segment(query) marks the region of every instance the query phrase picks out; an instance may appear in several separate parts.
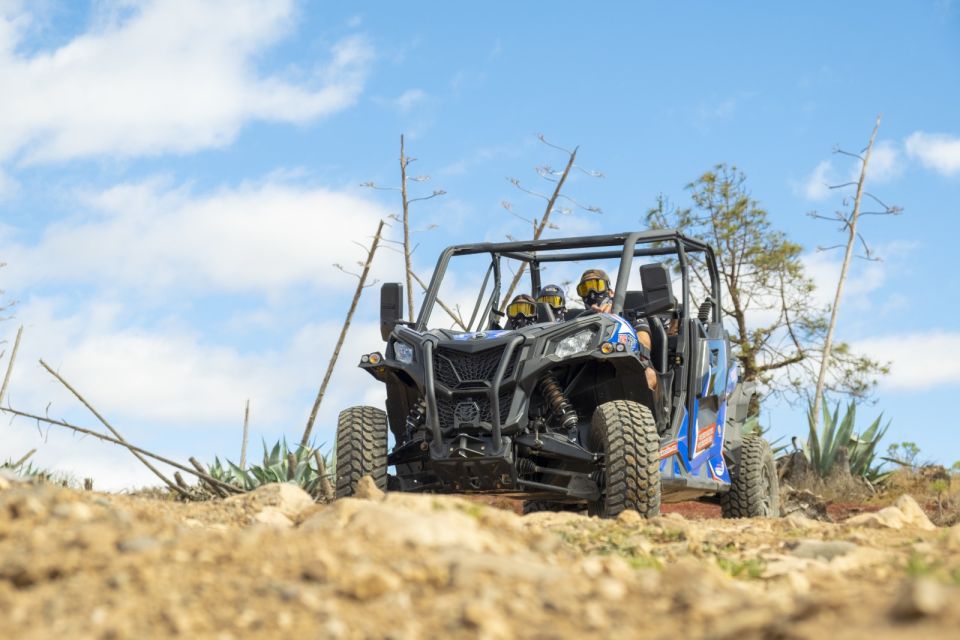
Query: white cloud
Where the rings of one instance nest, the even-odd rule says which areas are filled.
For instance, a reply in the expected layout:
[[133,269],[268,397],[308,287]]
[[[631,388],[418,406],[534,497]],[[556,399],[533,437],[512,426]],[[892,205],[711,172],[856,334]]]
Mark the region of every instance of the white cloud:
[[960,173],[960,137],[956,137],[945,134],[934,134],[918,131],[909,136],[904,143],[907,155],[918,160],[927,168],[932,169],[945,176],[951,176]]
[[346,38],[333,47],[329,59],[302,74],[307,77],[297,84],[277,75],[262,75],[256,67],[260,55],[290,31],[295,4],[292,0],[215,0],[199,3],[188,0],[152,0],[115,14],[107,12],[103,24],[53,50],[24,54],[18,50],[32,17],[16,6],[0,12],[0,84],[5,98],[0,102],[0,160],[18,156],[31,163],[104,155],[135,156],[168,152],[185,153],[228,144],[246,122],[257,120],[302,123],[328,115],[353,104],[362,89],[372,49],[360,38]]
[[853,347],[879,361],[891,363],[891,370],[889,375],[881,379],[881,386],[891,389],[916,390],[948,385],[953,386],[960,384],[960,359],[955,356],[960,353],[960,333],[941,330],[936,330],[926,333],[900,334],[854,341]]
[[0,168],[0,201],[8,199],[14,196],[19,190],[19,183],[11,177]]
[[353,242],[368,243],[378,221],[389,213],[369,200],[322,188],[306,188],[270,181],[195,195],[187,189],[155,180],[142,183],[123,184],[86,197],[89,211],[49,225],[35,244],[19,243],[9,233],[0,236],[0,253],[10,265],[6,275],[9,291],[31,285],[84,283],[145,293],[175,290],[191,294],[207,291],[234,292],[273,292],[298,285],[331,287],[350,286],[349,279],[336,277],[332,262],[351,266],[363,253]]
[[800,193],[809,200],[818,201],[826,199],[830,192],[829,185],[830,181],[829,176],[833,168],[831,160],[824,160],[819,163],[811,174],[799,187]]
[[[903,165],[900,159],[900,153],[896,145],[890,141],[882,141],[875,144],[871,156],[868,168],[867,181],[873,183],[881,183],[888,182],[900,176],[903,171]],[[860,168],[860,162],[854,162],[851,168],[851,176],[853,181],[859,180]]]
[[400,112],[405,113],[409,112],[412,108],[421,103],[427,98],[426,93],[419,89],[409,89],[392,101],[392,103]]

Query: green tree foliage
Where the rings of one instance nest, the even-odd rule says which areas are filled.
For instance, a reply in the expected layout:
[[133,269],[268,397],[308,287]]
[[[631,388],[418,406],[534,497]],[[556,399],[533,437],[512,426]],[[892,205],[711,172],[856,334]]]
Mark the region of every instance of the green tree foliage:
[[832,415],[827,407],[823,406],[822,426],[819,432],[812,415],[812,403],[808,411],[809,434],[806,450],[812,469],[822,478],[827,478],[833,470],[841,448],[846,448],[850,471],[853,476],[859,476],[875,482],[887,475],[878,468],[876,446],[887,432],[891,422],[881,427],[882,414],[875,419],[865,431],[858,435],[854,432],[856,420],[856,403],[852,400],[847,407],[846,412],[841,419],[839,402]]
[[919,466],[918,459],[921,451],[919,447],[915,442],[907,441],[898,443],[894,443],[888,446],[887,456],[883,459],[903,467],[912,469]]
[[[767,212],[750,194],[746,186],[746,176],[733,165],[719,164],[686,187],[693,205],[687,208],[671,207],[662,195],[646,216],[647,224],[653,229],[675,228],[709,243],[714,247],[724,292],[721,303],[734,347],[742,369],[742,379],[759,383],[762,389],[775,393],[787,393],[792,399],[811,395],[827,326],[827,309],[813,302],[814,283],[804,271],[801,246],[788,240],[784,233],[774,228]],[[835,344],[831,359],[827,390],[860,398],[875,386],[877,376],[887,371],[884,366],[852,351],[846,343]],[[705,266],[693,256],[692,265],[701,298],[710,290]],[[750,413],[760,411],[756,397]]]

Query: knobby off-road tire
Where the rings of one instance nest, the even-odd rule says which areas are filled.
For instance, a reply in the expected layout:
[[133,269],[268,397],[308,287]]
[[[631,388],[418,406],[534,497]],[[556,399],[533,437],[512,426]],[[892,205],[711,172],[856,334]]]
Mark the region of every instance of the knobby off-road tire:
[[604,517],[613,517],[628,509],[635,510],[645,517],[653,517],[659,514],[661,494],[659,448],[660,440],[652,413],[646,406],[630,401],[612,401],[600,405],[593,414],[589,438],[590,445],[593,451],[603,453],[605,462],[604,481],[600,500],[589,505],[589,514]]
[[347,408],[339,414],[336,448],[336,498],[352,496],[356,491],[358,483],[363,476],[371,475],[379,489],[386,490],[387,482],[387,436],[388,426],[386,412],[377,408],[365,406]]
[[732,481],[729,491],[721,495],[722,514],[724,518],[775,517],[780,515],[778,476],[771,448],[762,437],[752,435],[744,437],[735,468],[731,469]]

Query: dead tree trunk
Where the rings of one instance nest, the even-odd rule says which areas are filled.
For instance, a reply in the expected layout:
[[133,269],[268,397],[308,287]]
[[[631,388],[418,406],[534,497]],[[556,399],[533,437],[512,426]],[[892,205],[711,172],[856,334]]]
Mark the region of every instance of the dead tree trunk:
[[400,135],[400,158],[401,180],[402,212],[403,242],[403,252],[405,264],[408,310],[408,321],[415,322],[414,297],[413,299],[411,253],[409,223],[409,204],[407,190],[407,176],[406,171],[409,159],[405,156],[404,135]]
[[861,162],[861,168],[857,185],[852,213],[845,223],[848,235],[845,251],[825,339],[812,410],[813,428],[818,430],[826,376],[832,351],[833,336],[847,273],[857,240],[857,226],[860,214],[860,209],[866,176],[871,153],[882,117],[878,115],[868,144]]
[[[568,161],[548,201],[543,215],[539,222],[535,223],[533,233],[533,240],[538,240],[547,226],[551,214],[565,182],[574,164],[578,148],[577,146],[570,154]],[[521,280],[526,268],[526,264],[524,261],[520,266],[513,278],[501,302],[500,313],[504,312]]]
[[307,447],[317,414],[341,350],[344,341],[363,290],[371,267],[372,262],[380,241],[384,224],[382,219],[379,223],[360,276],[356,290],[330,360],[307,422],[301,441],[301,446]]

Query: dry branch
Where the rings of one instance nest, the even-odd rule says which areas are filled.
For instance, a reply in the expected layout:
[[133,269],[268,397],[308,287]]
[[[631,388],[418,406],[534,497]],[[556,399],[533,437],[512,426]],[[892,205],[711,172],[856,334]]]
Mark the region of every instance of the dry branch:
[[241,470],[245,469],[247,448],[249,432],[249,424],[250,402],[247,398],[244,415],[243,430],[242,442],[239,466]]
[[21,325],[17,332],[14,345],[10,357],[7,370],[1,387],[0,388],[0,405],[4,399],[8,385],[14,364],[22,336],[23,326]]
[[[42,358],[39,361],[41,365],[45,369],[71,392],[84,406],[93,413],[102,424],[123,444],[127,444],[126,440],[120,434],[89,402],[58,373],[51,368]],[[190,496],[174,483],[136,451],[130,449],[131,453],[169,487],[176,492],[184,496],[189,498]]]
[[385,222],[380,220],[371,245],[353,298],[323,379],[317,394],[301,440],[301,446],[307,447],[310,435],[323,398],[349,328],[368,276],[374,256],[379,245]]
[[[460,315],[453,310],[439,298],[435,300],[443,310],[449,315],[451,319],[465,331],[469,330]],[[426,291],[427,287],[426,283],[414,272],[409,272],[422,289]]]
[[200,477],[202,484],[208,487],[209,490],[219,497],[223,498],[227,497],[227,493],[215,483],[210,482],[205,480],[205,477],[210,477],[205,467],[194,457],[189,457],[188,460],[195,468],[199,472],[198,477]]
[[205,473],[199,472],[173,460],[131,444],[125,441],[82,427],[63,421],[22,411],[8,407],[0,407],[0,412],[5,412],[12,415],[26,418],[47,424],[64,427],[85,435],[89,435],[102,441],[108,442],[122,446],[133,452],[149,457],[180,470],[191,474],[208,482],[213,483],[226,490],[235,493],[244,493],[243,489],[216,479]]

